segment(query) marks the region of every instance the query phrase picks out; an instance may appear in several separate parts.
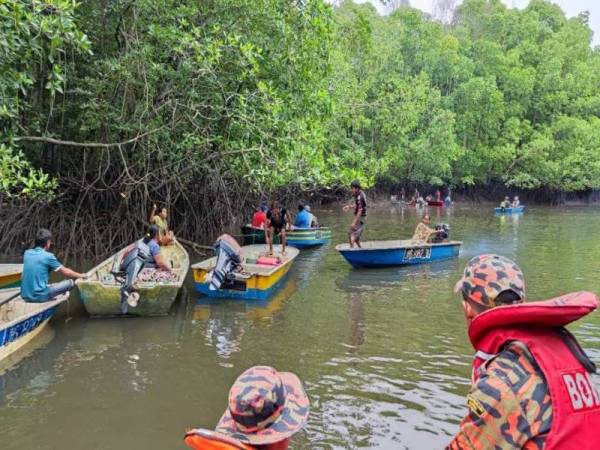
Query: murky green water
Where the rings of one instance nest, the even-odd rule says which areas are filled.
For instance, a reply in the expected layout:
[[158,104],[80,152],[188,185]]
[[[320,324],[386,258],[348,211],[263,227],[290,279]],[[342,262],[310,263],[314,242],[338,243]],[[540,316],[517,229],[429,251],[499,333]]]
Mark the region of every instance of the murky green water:
[[[285,286],[268,304],[233,301],[210,302],[196,297],[191,285],[169,318],[89,320],[74,301],[52,323],[52,329],[38,339],[38,348],[0,377],[0,436],[2,449],[183,449],[182,437],[185,427],[213,427],[226,407],[228,388],[239,373],[251,365],[266,364],[297,373],[306,385],[312,408],[309,424],[293,441],[293,449],[398,448],[425,449],[442,448],[450,439],[465,411],[464,400],[470,373],[470,351],[459,301],[450,291],[468,258],[483,252],[496,252],[517,260],[525,272],[529,298],[540,299],[579,289],[600,291],[599,269],[600,261],[600,210],[589,208],[531,208],[521,217],[495,217],[488,206],[455,209],[449,213],[432,208],[433,222],[450,222],[453,238],[465,241],[459,259],[420,267],[354,271],[331,247],[302,252]],[[371,211],[365,237],[373,240],[410,236],[417,221],[416,211],[384,206]],[[593,359],[600,363],[600,314],[596,313],[572,328]],[[334,210],[317,212],[321,220],[334,228],[334,242],[343,240],[350,217]]]

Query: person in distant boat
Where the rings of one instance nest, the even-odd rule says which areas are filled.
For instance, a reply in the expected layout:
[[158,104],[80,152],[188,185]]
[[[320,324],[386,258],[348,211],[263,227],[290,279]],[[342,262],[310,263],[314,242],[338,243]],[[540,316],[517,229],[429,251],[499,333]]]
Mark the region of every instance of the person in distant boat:
[[507,196],[506,195],[504,199],[500,204],[500,208],[506,209],[504,208],[510,208],[511,206],[511,202],[509,197]]
[[433,197],[430,195],[428,195],[425,197],[425,201],[428,202],[433,200]]
[[291,223],[291,218],[289,212],[276,201],[272,203],[270,210],[267,213],[267,217],[265,229],[265,235],[267,243],[269,247],[269,253],[273,254],[273,241],[275,236],[280,236],[280,239],[282,247],[282,254],[285,254],[286,244],[286,230]]
[[518,196],[515,196],[512,203],[512,208],[516,208],[520,206],[520,201]]
[[[53,244],[52,235],[50,231],[46,229],[39,229],[35,239],[34,248],[25,251],[24,256],[21,289],[21,297],[28,302],[43,302],[50,301],[59,296],[69,291],[74,287],[74,283],[73,279],[82,279],[86,278],[86,274],[79,273],[61,264],[54,254],[49,251]],[[49,285],[49,276],[50,272],[58,272],[70,279]]]
[[441,202],[441,193],[439,189],[438,188],[435,192],[435,200],[439,202],[440,200]]
[[452,205],[452,200],[449,192],[448,195],[445,197],[444,202],[445,206],[448,207]]
[[473,360],[471,384],[466,403],[468,412],[460,424],[458,433],[446,448],[452,450],[475,449],[598,449],[597,434],[600,425],[600,396],[590,377],[597,369],[579,345],[575,338],[564,326],[587,315],[598,307],[598,299],[592,292],[579,292],[547,301],[526,303],[524,275],[516,263],[500,255],[486,254],[475,257],[468,262],[461,278],[454,287],[454,292],[461,295],[462,307],[468,328],[468,336],[476,352]]
[[422,220],[417,226],[413,235],[412,240],[415,241],[419,241],[428,242],[429,239],[438,232],[438,231],[429,227],[430,221],[430,216],[427,214],[425,214],[422,219]]
[[306,209],[304,204],[298,204],[298,211],[295,218],[294,223],[294,227],[299,228],[310,228],[310,213]]
[[229,403],[214,431],[199,429],[194,429],[187,432],[184,439],[186,444],[191,448],[198,450],[224,449],[231,450],[287,450],[293,435],[299,431],[306,425],[309,414],[309,399],[300,380],[295,374],[287,372],[279,372],[274,368],[266,366],[256,366],[248,369],[241,374],[234,383],[229,393]]
[[310,228],[317,228],[319,227],[318,220],[315,215],[312,214],[310,205],[305,205],[304,209],[309,215]]
[[252,219],[251,224],[252,228],[262,229],[265,227],[266,219],[267,219],[266,215],[267,209],[266,205],[262,205],[258,207],[257,207]]
[[169,230],[167,219],[168,213],[166,207],[162,206],[159,210],[156,204],[154,204],[150,216],[150,224],[156,225],[159,229],[159,237],[158,241],[160,245],[169,245],[173,243],[174,239],[174,234],[172,230]]
[[360,183],[355,179],[351,184],[352,195],[354,199],[354,205],[349,204],[343,207],[343,211],[348,211],[354,208],[354,215],[348,234],[349,244],[352,249],[356,245],[359,249],[361,246],[359,241],[364,230],[367,213],[367,204],[366,195],[362,189]]

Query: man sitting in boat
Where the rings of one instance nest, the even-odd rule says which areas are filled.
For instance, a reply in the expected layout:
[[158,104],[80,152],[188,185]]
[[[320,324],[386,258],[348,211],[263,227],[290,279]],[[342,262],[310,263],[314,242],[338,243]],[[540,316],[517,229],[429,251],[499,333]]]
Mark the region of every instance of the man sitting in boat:
[[[53,243],[51,231],[45,229],[41,229],[37,232],[35,240],[34,248],[25,251],[24,256],[21,289],[21,297],[28,302],[44,302],[49,301],[69,291],[74,287],[74,283],[73,279],[84,279],[86,275],[75,271],[62,265],[58,260],[54,254],[49,251]],[[59,272],[70,279],[49,285],[49,272]]]
[[275,200],[272,204],[270,209],[267,213],[267,218],[265,230],[265,235],[267,243],[269,247],[269,253],[273,254],[273,242],[274,236],[279,235],[282,247],[282,253],[285,254],[286,240],[285,232],[291,223],[291,219],[290,215],[286,209],[281,207],[280,203]]
[[505,196],[504,200],[500,203],[500,208],[506,209],[511,207],[511,202],[509,196]]
[[251,225],[253,228],[262,229],[264,228],[266,221],[266,213],[268,209],[266,205],[262,205],[258,207],[257,207],[255,212],[252,218]]
[[430,221],[430,216],[427,214],[425,214],[422,219],[422,220],[417,226],[413,235],[412,240],[417,241],[428,242],[432,236],[438,233],[438,230],[433,229],[429,227]]
[[206,450],[216,449],[227,450],[287,450],[292,436],[303,428],[307,422],[309,411],[309,400],[298,377],[294,373],[280,372],[273,368],[266,366],[255,366],[242,373],[233,384],[229,394],[229,405],[218,423],[215,431],[200,429],[191,430],[186,433],[185,442],[190,448]]
[[294,223],[294,227],[299,228],[310,228],[311,224],[310,223],[310,214],[305,208],[305,204],[298,204],[298,211],[295,218]]
[[125,274],[125,280],[121,288],[121,305],[123,314],[127,312],[127,305],[134,307],[137,306],[138,295],[133,295],[135,290],[134,285],[138,275],[144,268],[156,268],[170,272],[171,269],[162,256],[159,241],[159,235],[160,231],[158,225],[150,225],[148,231],[144,237],[133,244],[124,252],[118,271]]
[[518,208],[520,205],[520,201],[518,196],[515,196],[511,205],[512,208]]
[[174,238],[174,234],[172,230],[169,230],[167,219],[168,213],[166,207],[161,207],[157,215],[157,206],[158,205],[154,204],[150,216],[150,224],[156,225],[159,230],[159,237],[158,241],[160,245],[169,245],[173,243]]
[[309,221],[311,229],[312,228],[317,228],[319,227],[318,220],[315,215],[312,214],[310,205],[305,205],[304,210],[308,213],[309,217]]

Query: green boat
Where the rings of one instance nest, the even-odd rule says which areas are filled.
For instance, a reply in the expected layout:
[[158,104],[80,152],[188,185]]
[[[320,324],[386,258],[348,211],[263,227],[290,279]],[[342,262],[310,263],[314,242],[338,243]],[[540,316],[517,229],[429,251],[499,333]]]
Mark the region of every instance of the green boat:
[[[189,257],[186,251],[176,240],[172,245],[162,246],[161,251],[163,258],[173,267],[173,272],[177,275],[176,280],[143,282],[138,280],[134,285],[140,296],[137,307],[128,307],[127,315],[142,316],[160,316],[168,314],[186,277],[189,267]],[[120,262],[125,249],[123,249],[97,266],[88,273],[88,279],[78,280],[77,284],[83,305],[90,316],[122,316],[120,300],[120,291],[121,283],[115,279],[113,272]]]
[[[266,244],[265,232],[263,228],[258,228],[252,227],[249,223],[241,227],[243,238],[243,245]],[[279,236],[275,236],[274,244],[279,244]]]

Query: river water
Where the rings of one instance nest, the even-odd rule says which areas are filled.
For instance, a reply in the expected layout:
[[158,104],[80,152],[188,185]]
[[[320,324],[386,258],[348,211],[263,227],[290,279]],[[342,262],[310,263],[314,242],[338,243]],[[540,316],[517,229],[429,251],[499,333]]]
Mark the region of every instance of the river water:
[[[495,217],[489,205],[444,210],[431,207],[432,221],[451,224],[453,238],[464,241],[459,259],[411,268],[353,270],[331,246],[302,252],[281,291],[268,302],[212,301],[196,297],[191,282],[168,318],[88,319],[75,299],[53,320],[51,328],[36,341],[36,348],[0,376],[0,448],[5,449],[183,449],[182,436],[187,427],[213,428],[226,406],[229,387],[240,372],[252,365],[264,364],[295,373],[303,380],[311,402],[310,423],[293,439],[293,449],[352,449],[356,448],[423,449],[441,448],[450,440],[465,410],[465,397],[469,384],[471,349],[467,339],[460,301],[451,291],[468,258],[484,252],[495,252],[516,260],[524,270],[529,299],[541,299],[577,290],[600,291],[598,272],[600,261],[600,209],[530,207],[523,216]],[[419,218],[418,211],[382,205],[371,210],[365,236],[369,239],[392,239],[410,236]],[[600,314],[595,313],[571,327],[592,359],[600,363]],[[343,241],[350,216],[334,209],[317,211],[320,220],[334,229],[334,242]]]

